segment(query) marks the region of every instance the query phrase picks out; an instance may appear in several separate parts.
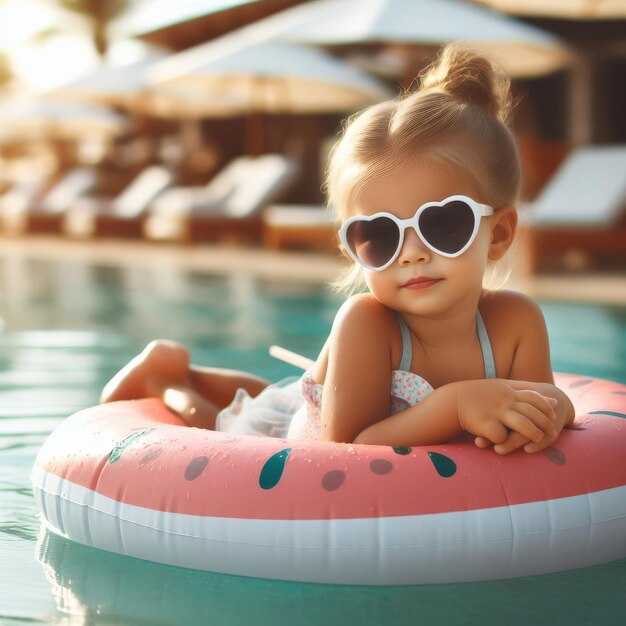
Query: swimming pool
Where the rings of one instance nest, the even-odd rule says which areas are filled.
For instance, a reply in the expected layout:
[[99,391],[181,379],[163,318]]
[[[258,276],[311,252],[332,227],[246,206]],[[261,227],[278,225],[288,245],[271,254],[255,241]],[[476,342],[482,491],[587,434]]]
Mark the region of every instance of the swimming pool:
[[[274,582],[184,570],[131,559],[83,547],[40,531],[29,481],[30,470],[38,448],[52,428],[69,413],[97,402],[99,391],[110,375],[154,337],[169,337],[191,346],[194,362],[247,369],[272,379],[295,373],[294,369],[267,356],[267,346],[276,343],[314,358],[326,334],[341,299],[321,289],[254,279],[245,274],[214,277],[168,269],[126,269],[101,267],[72,262],[47,262],[12,259],[0,262],[0,316],[5,322],[0,338],[0,625],[52,623],[67,624],[235,624],[375,624],[386,621],[396,624],[546,623],[557,624],[600,624],[621,621],[626,607],[623,591],[626,580],[626,560],[573,572],[504,581],[415,587],[363,588]],[[613,379],[626,383],[626,308],[564,304],[542,301],[551,337],[554,369]]]

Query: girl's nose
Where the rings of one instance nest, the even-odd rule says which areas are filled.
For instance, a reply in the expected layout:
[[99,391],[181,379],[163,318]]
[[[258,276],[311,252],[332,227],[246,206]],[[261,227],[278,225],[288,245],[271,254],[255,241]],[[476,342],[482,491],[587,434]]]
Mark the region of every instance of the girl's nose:
[[422,241],[419,237],[416,231],[412,228],[408,228],[404,234],[404,239],[402,248],[399,255],[398,261],[402,267],[410,264],[419,262],[426,263],[431,260],[431,251]]

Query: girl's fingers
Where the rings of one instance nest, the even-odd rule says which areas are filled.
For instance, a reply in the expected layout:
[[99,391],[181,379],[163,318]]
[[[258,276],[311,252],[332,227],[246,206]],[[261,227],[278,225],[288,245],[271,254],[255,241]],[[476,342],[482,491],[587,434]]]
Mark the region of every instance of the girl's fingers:
[[535,391],[526,389],[517,391],[515,395],[518,402],[526,403],[533,406],[553,421],[557,420],[555,411],[556,405],[553,401],[556,399],[547,397]]
[[[530,419],[523,413],[519,412],[515,409],[510,409],[503,414],[502,419],[502,423],[511,430],[523,435],[532,441],[537,442],[541,441],[544,436],[544,432]],[[493,443],[504,443],[505,440]]]
[[502,443],[507,440],[508,431],[504,424],[496,420],[492,420],[483,426],[481,435],[483,438],[491,443]]
[[484,437],[478,436],[479,437],[475,437],[474,441],[476,446],[480,448],[486,448],[491,446],[492,445],[491,441]]
[[553,421],[541,411],[534,406],[526,403],[516,403],[513,407],[514,410],[528,419],[546,435],[549,436],[557,436],[558,432]]
[[546,442],[544,446],[542,443],[538,443],[530,442],[524,446],[524,451],[531,454],[535,453],[540,451],[549,445],[549,442]]
[[524,451],[528,453],[534,453],[542,451],[553,443],[554,443],[554,438],[547,438],[538,443],[530,442],[524,446]]
[[[508,413],[503,421],[510,428],[520,435],[532,440],[530,442],[526,441],[524,449],[528,452],[535,452],[544,448],[554,441],[558,435],[558,431],[554,424],[546,416],[533,406],[523,403],[519,403],[515,405],[515,410]],[[508,445],[503,448],[496,448],[497,453],[503,450],[509,451],[516,448],[509,449]]]
[[[529,443],[528,438],[515,432],[509,432],[507,439],[503,443],[495,444],[493,449],[499,454],[503,455],[514,451]],[[477,447],[484,449],[492,446],[492,442],[485,438],[480,436],[475,438],[474,442]]]
[[529,442],[528,438],[516,432],[511,432],[506,441],[500,444],[496,444],[494,447],[495,452],[502,455],[510,453],[530,443]]

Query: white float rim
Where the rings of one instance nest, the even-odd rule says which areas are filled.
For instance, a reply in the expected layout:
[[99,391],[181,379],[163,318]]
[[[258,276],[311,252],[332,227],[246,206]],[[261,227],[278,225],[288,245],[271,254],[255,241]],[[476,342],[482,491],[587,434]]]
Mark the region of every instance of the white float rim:
[[240,575],[319,583],[391,585],[471,581],[532,575],[588,566],[626,557],[626,486],[552,500],[485,509],[410,516],[322,520],[264,520],[198,516],[154,510],[122,503],[35,467],[32,476],[36,499],[46,523],[53,531],[80,543],[139,558],[184,567]]

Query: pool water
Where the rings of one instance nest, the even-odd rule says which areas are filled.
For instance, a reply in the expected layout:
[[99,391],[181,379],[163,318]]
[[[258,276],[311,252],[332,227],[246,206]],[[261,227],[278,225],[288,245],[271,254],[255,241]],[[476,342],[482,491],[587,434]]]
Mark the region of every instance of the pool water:
[[[49,432],[68,414],[97,402],[100,389],[109,377],[154,337],[168,337],[190,346],[194,362],[245,369],[275,380],[298,371],[267,356],[267,346],[275,343],[314,358],[322,345],[341,300],[322,288],[257,280],[243,273],[217,277],[181,272],[168,267],[125,269],[91,266],[86,264],[9,259],[0,261],[0,573],[0,624],[121,624],[125,625],[172,624],[357,624],[366,626],[386,622],[396,624],[601,624],[622,622],[625,609],[626,559],[601,566],[550,575],[480,583],[377,588],[327,586],[260,580],[186,570],[137,560],[74,544],[40,529],[28,477],[37,451]],[[551,338],[554,369],[626,382],[626,308],[541,302]]]

